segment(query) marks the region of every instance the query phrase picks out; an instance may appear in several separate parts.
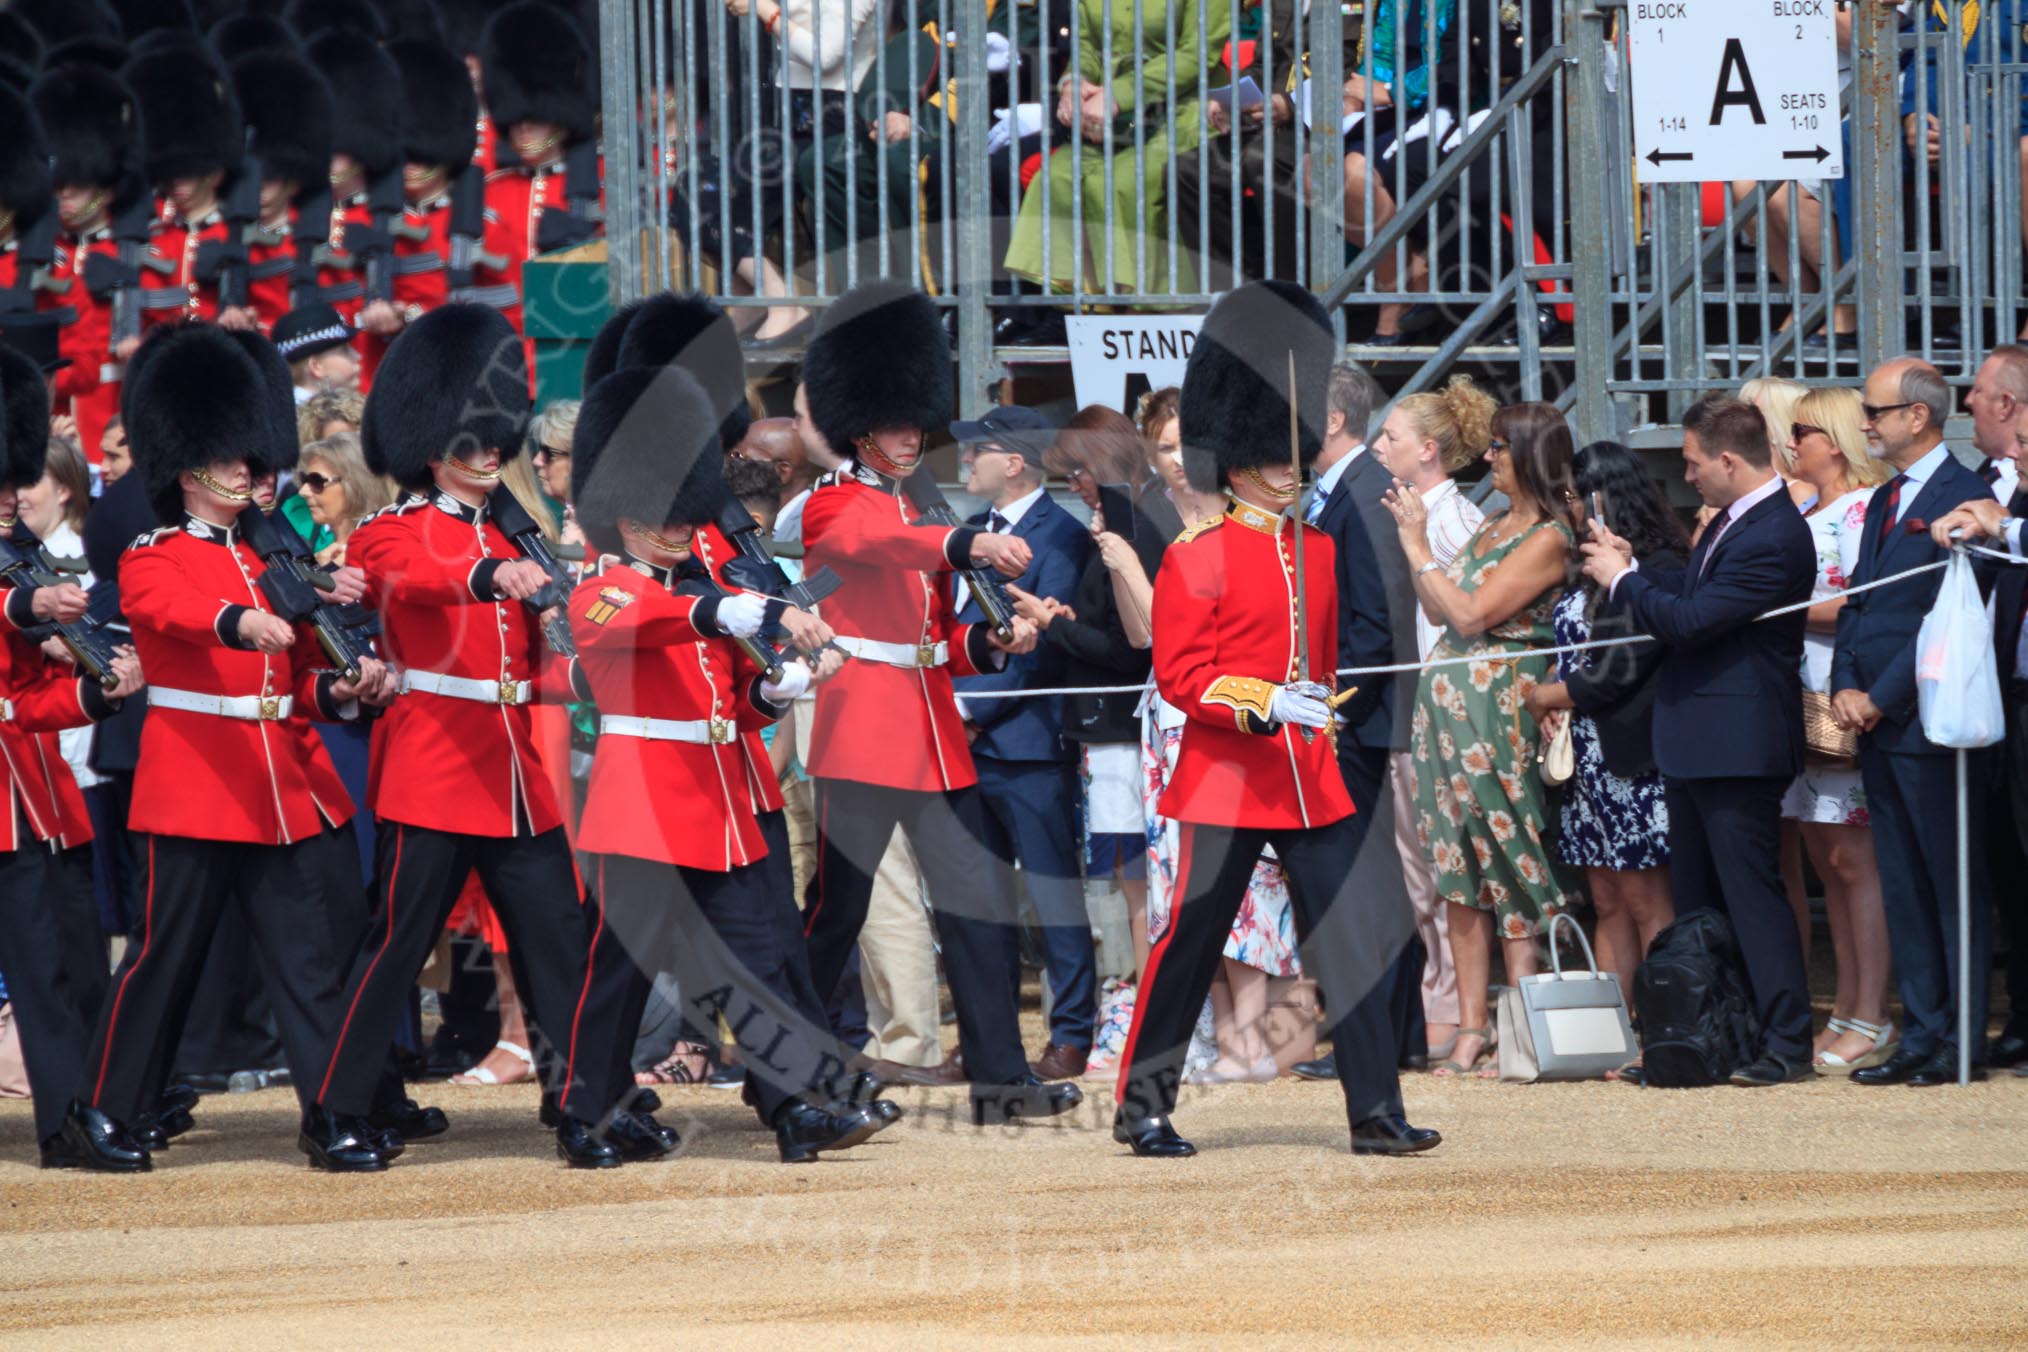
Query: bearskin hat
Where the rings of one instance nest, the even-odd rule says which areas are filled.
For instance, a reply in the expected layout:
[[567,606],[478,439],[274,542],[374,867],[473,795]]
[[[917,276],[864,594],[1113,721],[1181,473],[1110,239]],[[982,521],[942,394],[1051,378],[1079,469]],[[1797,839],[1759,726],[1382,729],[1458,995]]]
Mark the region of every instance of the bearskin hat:
[[121,30],[130,42],[156,30],[171,29],[196,34],[199,30],[195,13],[187,0],[113,0],[113,7],[119,15]]
[[30,96],[41,118],[52,162],[52,178],[57,185],[88,185],[110,188],[121,202],[131,202],[145,190],[140,160],[142,130],[138,103],[128,85],[114,71],[83,62],[49,68],[33,87]]
[[45,52],[42,67],[44,72],[72,64],[95,66],[117,75],[134,55],[122,39],[110,36],[88,35],[52,45]]
[[42,36],[26,19],[10,10],[0,10],[0,53],[5,53],[33,71],[44,58],[46,45]]
[[485,29],[481,54],[486,100],[494,122],[503,132],[516,123],[534,121],[560,124],[574,141],[594,135],[596,111],[594,100],[595,78],[592,55],[577,23],[563,10],[541,0],[524,0],[499,11]]
[[234,169],[242,157],[244,135],[239,109],[228,77],[220,68],[186,50],[166,48],[134,57],[123,73],[140,109],[143,170],[149,183],[159,185],[172,179]]
[[8,10],[30,23],[47,46],[52,47],[73,39],[90,37],[119,38],[123,30],[119,13],[105,0],[13,0]]
[[619,354],[626,331],[646,300],[634,300],[612,312],[594,337],[586,352],[581,378],[581,389],[588,390],[620,366]]
[[469,55],[478,56],[482,49],[485,28],[496,7],[492,0],[435,0],[434,7],[445,47],[462,59]]
[[456,302],[436,308],[408,326],[393,344],[375,374],[362,425],[362,448],[369,467],[409,488],[429,484],[431,464],[464,449],[495,447],[508,459],[520,452],[530,408],[526,363],[520,339],[497,309],[477,304]]
[[1309,465],[1321,450],[1335,343],[1327,313],[1311,292],[1288,281],[1248,282],[1220,299],[1207,315],[1186,363],[1180,429],[1186,474],[1197,492],[1218,492],[1227,472],[1289,462],[1290,361],[1293,357],[1301,464]]
[[225,330],[226,336],[235,342],[255,365],[262,378],[263,392],[258,401],[259,410],[266,422],[266,429],[258,446],[253,448],[248,458],[257,476],[263,472],[277,476],[293,468],[299,461],[299,439],[292,375],[288,362],[270,339],[253,330]]
[[0,344],[0,486],[17,489],[36,483],[43,477],[49,436],[49,397],[44,378],[30,358],[12,348]]
[[866,283],[844,295],[828,308],[804,355],[803,378],[811,420],[837,455],[850,456],[858,439],[884,427],[941,428],[949,421],[956,400],[948,337],[929,298],[903,284],[885,280]]
[[403,144],[401,77],[392,57],[371,37],[355,30],[329,29],[307,42],[305,58],[323,74],[331,90],[342,91],[346,114],[334,124],[333,149],[360,162],[370,180],[401,165]]
[[725,458],[717,440],[718,420],[705,389],[680,365],[624,368],[603,378],[584,398],[572,442],[572,495],[576,518],[587,539],[602,552],[618,553],[622,546],[618,523],[623,518],[652,526],[670,523],[697,525],[715,521],[728,495],[724,475]]
[[708,394],[719,417],[721,441],[728,451],[743,441],[751,421],[742,349],[730,319],[719,305],[702,293],[663,293],[644,300],[621,336],[617,358],[618,367],[677,365],[691,372]]
[[344,30],[359,33],[376,40],[383,40],[390,36],[390,26],[386,14],[369,0],[295,0],[287,6],[286,20],[290,27],[307,40],[331,30]]
[[183,508],[178,476],[221,460],[244,459],[256,466],[265,463],[264,449],[273,435],[268,383],[260,367],[232,334],[212,324],[192,323],[172,327],[142,346],[148,360],[130,368],[122,401],[131,451],[159,520],[170,525],[182,519]]
[[271,52],[299,53],[301,44],[295,32],[283,21],[274,17],[255,14],[240,14],[223,19],[209,30],[210,44],[221,60],[234,64],[252,54]]
[[464,61],[438,42],[423,38],[403,38],[389,44],[387,50],[399,71],[404,97],[403,123],[405,160],[416,165],[448,165],[454,173],[472,160],[477,140],[478,103]]
[[249,132],[251,153],[259,160],[262,178],[295,182],[299,188],[321,188],[328,180],[334,132],[332,96],[322,77],[296,54],[276,51],[245,57],[231,67],[232,82]]
[[25,94],[0,85],[0,205],[13,215],[16,229],[21,231],[41,220],[54,204],[48,151],[36,112]]

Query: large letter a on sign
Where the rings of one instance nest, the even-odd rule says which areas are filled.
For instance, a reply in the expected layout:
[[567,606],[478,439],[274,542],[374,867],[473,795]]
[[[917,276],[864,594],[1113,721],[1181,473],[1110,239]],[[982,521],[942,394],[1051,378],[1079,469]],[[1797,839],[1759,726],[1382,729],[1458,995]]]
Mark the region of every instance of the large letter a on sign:
[[1727,106],[1740,105],[1748,109],[1756,125],[1765,125],[1766,119],[1756,92],[1741,41],[1737,38],[1727,38],[1709,125],[1720,126]]

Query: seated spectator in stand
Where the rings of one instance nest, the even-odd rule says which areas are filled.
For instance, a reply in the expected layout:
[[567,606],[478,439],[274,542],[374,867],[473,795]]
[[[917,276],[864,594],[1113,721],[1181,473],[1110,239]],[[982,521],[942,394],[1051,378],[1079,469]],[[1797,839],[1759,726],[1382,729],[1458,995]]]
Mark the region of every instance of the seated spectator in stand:
[[[1523,705],[1546,728],[1568,718],[1576,771],[1564,790],[1556,849],[1561,863],[1584,872],[1596,916],[1596,955],[1602,969],[1613,972],[1630,1000],[1636,969],[1655,936],[1673,917],[1668,871],[1668,815],[1653,749],[1654,677],[1665,657],[1660,643],[1647,643],[1563,653],[1558,660],[1558,680],[1535,686]],[[1603,442],[1586,447],[1575,456],[1576,516],[1581,523],[1596,506],[1607,526],[1629,542],[1650,577],[1682,574],[1690,547],[1687,534],[1640,457],[1619,443]],[[1622,613],[1610,609],[1595,582],[1581,574],[1573,553],[1570,584],[1554,611],[1555,642],[1560,646],[1626,637],[1639,632]],[[1636,1080],[1637,1063],[1614,1074]]]
[[298,408],[298,434],[300,443],[305,444],[343,433],[358,433],[363,416],[365,399],[354,390],[326,390],[314,395]]
[[[1825,907],[1836,963],[1836,991],[1828,1024],[1817,1036],[1813,1063],[1832,1074],[1886,1060],[1895,1040],[1887,1003],[1892,964],[1865,788],[1858,765],[1809,757],[1783,801],[1784,826],[1796,823],[1824,889]],[[1849,389],[1812,390],[1796,404],[1786,455],[1795,482],[1809,484],[1815,501],[1804,514],[1816,544],[1817,573],[1804,643],[1803,689],[1828,700],[1834,641],[1846,589],[1860,560],[1868,501],[1890,474],[1886,463],[1869,455],[1862,427],[1861,397]]]
[[120,415],[115,415],[107,422],[100,444],[100,460],[98,471],[101,492],[116,483],[132,466],[124,423]]
[[1571,897],[1543,839],[1549,822],[1545,788],[1536,767],[1540,731],[1523,701],[1548,672],[1549,658],[1512,655],[1554,645],[1553,611],[1563,591],[1574,535],[1566,519],[1572,455],[1569,427],[1552,405],[1530,403],[1493,410],[1490,396],[1456,383],[1440,398],[1466,441],[1485,437],[1494,485],[1510,502],[1506,510],[1488,521],[1447,570],[1436,564],[1427,539],[1427,513],[1420,494],[1403,487],[1388,497],[1421,602],[1446,628],[1430,659],[1481,658],[1469,664],[1426,668],[1420,677],[1411,732],[1419,836],[1434,865],[1438,894],[1448,902],[1451,946],[1457,969],[1461,1024],[1452,1057],[1431,1067],[1436,1075],[1497,1077],[1497,1066],[1479,1063],[1495,1046],[1488,1003],[1492,946],[1497,931],[1509,982],[1539,971],[1538,943],[1553,916],[1570,908]]
[[390,482],[372,473],[365,463],[357,435],[344,433],[303,446],[295,478],[298,495],[303,499],[319,535],[312,542],[318,563],[340,567],[345,561],[346,541],[362,519],[393,502],[395,490]]
[[289,364],[297,406],[307,404],[315,395],[327,391],[358,391],[360,383],[361,367],[356,349],[351,345],[356,333],[329,303],[316,302],[285,314],[273,324],[272,341]]

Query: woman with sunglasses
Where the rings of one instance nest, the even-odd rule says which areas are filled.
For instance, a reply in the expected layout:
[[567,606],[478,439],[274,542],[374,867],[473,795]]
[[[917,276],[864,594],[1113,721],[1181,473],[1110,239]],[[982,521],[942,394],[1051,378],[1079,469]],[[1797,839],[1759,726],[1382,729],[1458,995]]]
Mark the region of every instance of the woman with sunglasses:
[[1539,728],[1522,701],[1548,674],[1550,658],[1514,656],[1553,645],[1552,612],[1562,592],[1574,536],[1561,508],[1573,482],[1571,433],[1562,415],[1549,405],[1531,402],[1491,411],[1491,399],[1466,381],[1454,381],[1442,395],[1414,395],[1398,403],[1440,445],[1454,436],[1484,441],[1494,486],[1509,500],[1507,510],[1490,518],[1447,569],[1433,557],[1426,530],[1426,509],[1419,492],[1399,483],[1383,500],[1395,517],[1420,604],[1446,629],[1429,660],[1474,659],[1465,664],[1425,667],[1418,684],[1411,734],[1418,833],[1431,854],[1438,896],[1447,902],[1461,1023],[1451,1055],[1431,1068],[1438,1076],[1497,1075],[1479,1063],[1494,1047],[1488,999],[1493,938],[1498,933],[1510,982],[1539,971],[1538,942],[1552,918],[1572,901],[1544,840],[1548,822],[1545,787],[1535,767]]
[[343,565],[347,540],[362,519],[392,502],[392,492],[387,482],[367,469],[356,433],[343,433],[310,443],[302,449],[296,478],[297,492],[309,508],[310,519],[317,529],[316,558],[319,563]]
[[[1813,865],[1824,884],[1826,909],[1836,961],[1837,983],[1830,1021],[1815,1041],[1815,1064],[1823,1071],[1840,1074],[1885,1060],[1893,1048],[1893,1032],[1887,1008],[1891,958],[1864,787],[1857,766],[1809,758],[1783,802],[1783,818],[1798,824]],[[1828,696],[1836,628],[1851,575],[1859,561],[1867,504],[1893,467],[1867,452],[1859,393],[1848,389],[1823,389],[1810,392],[1796,403],[1790,437],[1781,455],[1793,480],[1814,486],[1817,501],[1805,515],[1817,548],[1818,569],[1805,639],[1802,679],[1805,689]]]

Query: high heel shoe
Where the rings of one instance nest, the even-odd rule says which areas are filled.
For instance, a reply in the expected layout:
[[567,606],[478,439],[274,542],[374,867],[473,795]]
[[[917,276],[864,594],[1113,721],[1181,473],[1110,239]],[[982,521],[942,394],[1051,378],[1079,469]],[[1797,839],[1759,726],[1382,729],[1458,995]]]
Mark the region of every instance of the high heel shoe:
[[1832,1026],[1843,1025],[1841,1031],[1857,1033],[1873,1039],[1873,1046],[1856,1059],[1849,1061],[1828,1049],[1818,1052],[1814,1059],[1815,1066],[1822,1074],[1849,1075],[1858,1070],[1883,1063],[1891,1056],[1898,1045],[1898,1037],[1890,1020],[1877,1024],[1856,1019],[1831,1019]]

